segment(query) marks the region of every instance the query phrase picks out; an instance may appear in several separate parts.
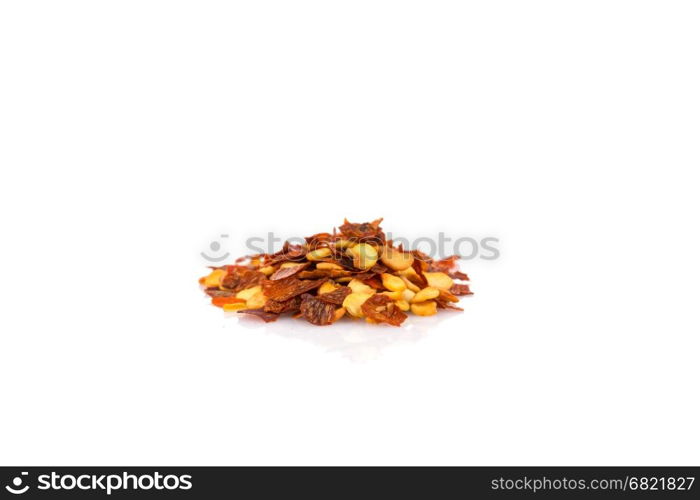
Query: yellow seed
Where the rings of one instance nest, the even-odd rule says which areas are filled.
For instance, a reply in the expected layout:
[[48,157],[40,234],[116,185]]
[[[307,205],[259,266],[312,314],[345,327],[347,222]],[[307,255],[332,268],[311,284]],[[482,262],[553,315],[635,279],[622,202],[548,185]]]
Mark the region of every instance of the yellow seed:
[[342,239],[335,242],[336,247],[341,249],[345,249],[353,245],[353,242],[349,240]]
[[382,283],[384,287],[391,291],[396,291],[400,292],[406,289],[406,285],[403,280],[399,277],[386,273],[381,274]]
[[257,309],[263,307],[267,301],[267,297],[260,291],[251,296],[247,301],[246,305],[248,309]]
[[433,315],[437,313],[437,306],[436,302],[432,301],[423,302],[411,304],[411,311],[415,314],[421,316],[429,316]]
[[343,270],[343,267],[337,264],[329,262],[318,262],[320,263],[316,264],[316,269],[325,270]]
[[429,286],[437,288],[443,290],[449,290],[453,284],[453,280],[447,274],[440,272],[427,272],[423,273],[427,280]]
[[424,302],[436,298],[440,295],[440,290],[436,288],[432,287],[426,287],[415,294],[415,295],[411,302],[416,303]]
[[388,296],[391,300],[397,301],[402,299],[402,292],[400,291],[391,291],[387,292],[383,292],[380,294]]
[[343,276],[345,277],[341,277],[335,278],[335,281],[339,283],[348,283],[352,281],[354,279],[350,276]]
[[226,311],[236,311],[241,310],[249,308],[248,307],[246,303],[232,303],[228,304],[224,304],[223,306],[223,310]]
[[285,262],[280,265],[280,269],[285,268],[289,268],[298,266],[301,263],[297,262]]
[[364,317],[361,310],[361,307],[364,302],[374,294],[370,293],[355,293],[353,292],[347,296],[344,300],[342,305],[350,315],[359,318]]
[[327,257],[331,255],[331,252],[330,248],[324,247],[325,248],[320,248],[307,253],[305,258],[310,261],[317,261]]
[[406,301],[407,302],[411,302],[411,301],[417,293],[412,290],[407,288],[407,289],[402,292],[402,296],[401,299]]
[[395,303],[400,310],[404,312],[409,311],[410,307],[409,303],[405,300],[397,300]]
[[261,292],[261,286],[257,286],[249,288],[240,291],[236,294],[236,298],[242,299],[247,301],[248,300],[256,294],[260,292]]
[[406,277],[416,275],[418,275],[413,267],[409,267],[403,270],[397,271],[397,274],[402,277]]
[[273,266],[268,266],[261,268],[259,271],[267,276],[269,276],[275,271]]
[[416,293],[420,291],[420,288],[411,281],[408,277],[402,276],[402,279],[406,285],[408,289]]
[[398,251],[400,250],[390,247],[384,247],[381,258],[381,262],[394,271],[400,271],[411,267],[414,259],[413,255],[409,253]]
[[203,281],[203,285],[208,288],[214,288],[214,287],[218,288],[223,278],[227,273],[225,270],[215,269],[208,276],[204,277]]
[[325,281],[320,287],[318,291],[319,294],[323,294],[332,292],[338,288],[338,286],[331,281]]
[[341,308],[336,309],[335,313],[334,314],[334,320],[336,321],[343,317],[345,315],[346,309],[341,307]]
[[360,243],[349,248],[346,252],[353,260],[353,264],[356,268],[364,270],[369,269],[375,265],[378,259],[378,254],[376,249],[372,245],[364,243]]
[[356,279],[352,279],[347,286],[351,289],[353,293],[375,293],[375,290],[371,287],[365,284],[361,281]]

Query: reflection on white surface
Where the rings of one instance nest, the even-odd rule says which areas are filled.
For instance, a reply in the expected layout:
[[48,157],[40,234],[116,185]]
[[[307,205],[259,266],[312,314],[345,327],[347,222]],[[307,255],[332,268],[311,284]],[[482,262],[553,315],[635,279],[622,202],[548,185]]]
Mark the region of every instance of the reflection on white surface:
[[385,325],[368,324],[363,320],[352,320],[344,319],[332,325],[321,327],[310,325],[305,320],[284,317],[275,322],[266,323],[258,318],[243,314],[227,313],[226,321],[231,321],[240,327],[257,330],[261,333],[270,334],[312,343],[322,347],[326,352],[337,353],[354,362],[364,362],[376,359],[388,348],[417,342],[436,330],[437,325],[460,313],[451,311],[442,311],[433,317],[421,317],[410,315],[401,327]]

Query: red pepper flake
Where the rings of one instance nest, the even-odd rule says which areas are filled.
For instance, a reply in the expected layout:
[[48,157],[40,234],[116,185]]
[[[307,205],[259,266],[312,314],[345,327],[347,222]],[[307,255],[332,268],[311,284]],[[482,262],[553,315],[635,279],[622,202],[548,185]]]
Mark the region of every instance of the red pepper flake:
[[344,300],[352,291],[351,289],[345,286],[341,286],[334,291],[318,295],[319,299],[330,304],[334,304],[340,306]]
[[275,321],[279,318],[279,314],[264,311],[263,309],[245,309],[236,311],[241,314],[247,314],[256,316],[264,320],[266,323]]
[[309,294],[303,294],[300,310],[304,318],[311,323],[320,326],[328,325],[334,322],[336,307],[334,304],[327,302]]
[[453,294],[458,296],[471,295],[474,293],[470,291],[470,286],[467,284],[453,284],[449,291]]
[[261,284],[266,278],[264,274],[256,270],[240,269],[232,266],[227,275],[223,279],[221,285],[224,288],[236,292]]
[[317,288],[326,281],[325,279],[311,280],[301,280],[294,277],[291,277],[280,280],[274,281],[267,281],[263,282],[262,287],[263,293],[268,299],[272,299],[283,302],[293,297]]
[[230,290],[222,290],[218,288],[208,288],[204,290],[206,294],[213,298],[216,297],[235,297],[235,292],[234,292]]
[[300,297],[296,296],[286,301],[280,301],[272,299],[267,300],[263,308],[264,311],[267,312],[279,314],[290,312],[294,313],[299,311],[300,307],[301,301]]
[[238,303],[243,304],[247,303],[245,300],[230,296],[221,296],[217,297],[212,297],[212,304],[218,307],[222,307],[227,304],[236,304]]
[[361,305],[362,313],[368,318],[380,323],[385,322],[394,326],[400,326],[403,321],[407,318],[406,314],[400,310],[398,306],[387,296],[382,294],[374,294]]
[[274,281],[283,279],[294,275],[302,271],[311,264],[307,262],[305,263],[300,263],[296,265],[287,267],[281,268],[274,272],[269,278],[270,280]]

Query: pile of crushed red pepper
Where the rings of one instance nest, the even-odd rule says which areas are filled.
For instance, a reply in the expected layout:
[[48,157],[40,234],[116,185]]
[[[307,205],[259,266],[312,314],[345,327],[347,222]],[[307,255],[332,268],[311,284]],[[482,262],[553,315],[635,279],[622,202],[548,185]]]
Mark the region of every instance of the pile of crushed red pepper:
[[387,240],[380,226],[382,218],[369,223],[351,223],[347,221],[332,233],[320,233],[306,238],[306,244],[298,245],[286,242],[281,250],[273,254],[258,254],[238,259],[235,265],[212,268],[211,274],[199,280],[213,304],[224,309],[257,316],[267,322],[274,321],[281,315],[287,313],[303,318],[315,325],[329,325],[343,317],[363,318],[370,323],[385,323],[399,327],[406,318],[408,311],[421,316],[435,315],[438,309],[463,310],[455,305],[459,296],[472,294],[468,285],[454,280],[468,281],[468,276],[457,270],[458,255],[435,261],[418,250],[404,250],[402,246],[394,247],[391,240]]

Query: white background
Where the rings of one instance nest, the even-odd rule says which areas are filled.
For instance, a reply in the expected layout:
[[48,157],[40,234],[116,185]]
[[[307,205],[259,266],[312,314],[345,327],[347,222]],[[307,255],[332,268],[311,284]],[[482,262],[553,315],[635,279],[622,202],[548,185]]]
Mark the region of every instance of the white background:
[[[700,464],[698,381],[700,254],[697,217],[700,117],[700,13],[697,2],[623,1],[446,2],[358,1],[272,2],[3,2],[0,12],[0,208],[2,212],[0,257],[0,463],[17,464]],[[411,319],[401,331],[355,323],[320,329],[289,320],[268,325],[225,316],[207,303],[195,280],[206,271],[199,253],[223,233],[230,234],[225,250],[240,254],[246,237],[266,234],[303,235],[330,229],[346,216],[356,222],[384,216],[384,228],[397,235],[497,236],[501,259],[462,261],[477,294],[464,302],[465,313]]]

